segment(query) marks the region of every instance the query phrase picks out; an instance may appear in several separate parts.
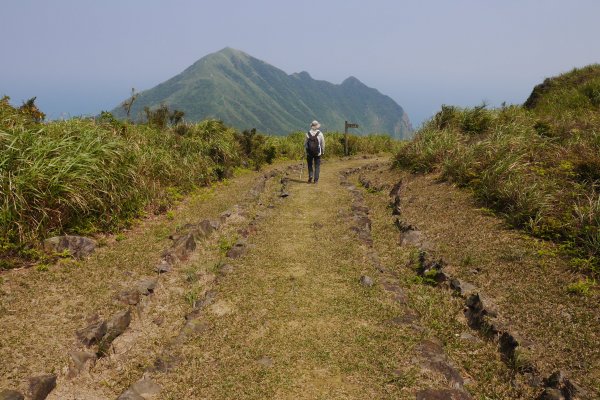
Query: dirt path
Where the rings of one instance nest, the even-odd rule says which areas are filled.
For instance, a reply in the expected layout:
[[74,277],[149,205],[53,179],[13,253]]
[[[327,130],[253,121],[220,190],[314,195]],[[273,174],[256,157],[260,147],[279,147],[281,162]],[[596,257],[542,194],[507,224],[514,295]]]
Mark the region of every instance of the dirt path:
[[365,250],[350,229],[347,214],[350,202],[348,190],[339,185],[338,173],[347,164],[325,164],[322,178],[317,186],[294,181],[300,176],[290,175],[289,194],[250,239],[248,254],[234,264],[235,272],[220,282],[215,302],[206,311],[207,331],[184,345],[185,361],[177,368],[159,379],[173,398],[287,398],[291,399],[350,398],[395,398],[400,389],[389,382],[403,352],[396,344],[402,339],[398,331],[385,325],[384,321],[393,316],[393,310],[379,299],[377,294],[359,284],[360,275],[373,269],[366,259]]
[[[4,277],[0,321],[10,329],[0,339],[0,390],[5,387],[27,392],[27,377],[46,373],[57,374],[58,382],[48,399],[292,399],[504,399],[531,398],[540,391],[515,378],[514,368],[503,360],[497,345],[470,328],[463,314],[464,301],[448,292],[422,283],[413,270],[419,247],[412,244],[399,245],[399,233],[393,222],[387,193],[398,179],[387,171],[386,159],[354,160],[324,162],[319,185],[307,185],[296,168],[282,165],[264,175],[250,172],[220,186],[201,190],[177,209],[172,220],[163,217],[143,223],[122,242],[111,244],[83,263],[53,266],[49,271],[17,271]],[[96,318],[108,318],[129,309],[132,317],[123,333],[111,342],[95,363],[88,363],[75,375],[69,355],[75,350],[94,353],[99,347],[84,348],[74,333]],[[202,222],[219,221],[213,233],[198,238],[168,273],[156,275],[155,266],[172,243],[167,237],[176,231],[181,237]],[[115,299],[115,294],[151,276],[157,285],[135,305],[127,306]],[[358,185],[359,175],[365,173],[382,185],[368,190]],[[361,166],[361,174],[350,173]]]

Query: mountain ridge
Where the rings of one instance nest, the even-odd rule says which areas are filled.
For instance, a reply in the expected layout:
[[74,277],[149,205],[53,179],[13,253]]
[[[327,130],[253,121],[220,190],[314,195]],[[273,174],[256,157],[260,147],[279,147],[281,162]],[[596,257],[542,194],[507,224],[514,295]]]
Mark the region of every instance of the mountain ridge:
[[[359,124],[363,133],[386,133],[398,139],[408,138],[413,130],[403,108],[388,96],[382,94],[376,89],[368,87],[354,76],[347,77],[340,85],[315,79],[306,71],[289,74],[240,50],[228,47],[199,59],[180,73],[148,90],[141,91],[131,110],[132,119],[143,119],[143,107],[155,108],[161,104],[184,111],[189,122],[210,118],[219,119],[241,130],[255,128],[263,132],[280,135],[303,129],[315,118],[322,123],[324,130],[339,131],[344,129],[344,119]],[[119,106],[111,111],[117,118],[125,118],[125,111]]]

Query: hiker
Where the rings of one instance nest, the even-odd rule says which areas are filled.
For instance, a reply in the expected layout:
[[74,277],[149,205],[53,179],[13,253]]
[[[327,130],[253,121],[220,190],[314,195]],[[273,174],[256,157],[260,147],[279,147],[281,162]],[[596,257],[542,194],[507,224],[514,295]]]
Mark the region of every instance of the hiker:
[[[308,183],[314,182],[316,184],[319,179],[321,157],[324,153],[324,137],[321,131],[319,130],[320,126],[319,122],[315,120],[311,124],[310,129],[306,134],[305,143],[304,145],[306,153],[308,168]],[[313,161],[314,163],[314,176],[313,173]]]

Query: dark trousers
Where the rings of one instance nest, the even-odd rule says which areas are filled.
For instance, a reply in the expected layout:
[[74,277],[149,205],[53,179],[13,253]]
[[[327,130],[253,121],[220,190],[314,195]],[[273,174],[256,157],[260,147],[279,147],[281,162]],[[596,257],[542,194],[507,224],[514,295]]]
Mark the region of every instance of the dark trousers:
[[[315,182],[319,180],[321,157],[319,156],[315,156],[307,155],[308,173],[310,179],[314,178]],[[313,172],[313,161],[314,163],[314,175]]]

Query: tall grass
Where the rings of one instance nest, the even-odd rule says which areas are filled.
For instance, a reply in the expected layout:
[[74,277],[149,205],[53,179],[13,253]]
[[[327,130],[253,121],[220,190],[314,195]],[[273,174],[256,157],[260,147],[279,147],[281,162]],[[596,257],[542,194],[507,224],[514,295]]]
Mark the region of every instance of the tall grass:
[[228,175],[234,167],[240,165],[240,153],[234,130],[217,121],[207,121],[189,126],[184,136],[145,125],[131,125],[106,118],[98,121],[87,119],[74,119],[43,124],[32,121],[28,115],[12,107],[5,97],[0,103],[0,232],[4,249],[10,248],[7,243],[24,244],[60,232],[92,232],[118,229],[146,209],[162,211],[180,194]]
[[[36,107],[13,108],[6,97],[0,101],[0,261],[22,253],[34,243],[50,235],[66,232],[87,234],[119,230],[144,212],[165,212],[174,201],[190,190],[230,176],[234,168],[244,166],[256,169],[276,159],[298,159],[304,155],[304,133],[296,133],[286,137],[269,137],[250,131],[239,133],[216,120],[209,120],[194,124],[180,124],[164,129],[152,124],[133,124],[116,120],[106,112],[98,120],[76,118],[64,121],[41,123]],[[350,136],[351,152],[378,153],[396,148],[397,143],[388,137],[378,136],[359,138]],[[327,157],[343,155],[342,134],[327,135]],[[11,267],[4,260],[0,265],[0,269]]]
[[441,178],[471,189],[477,198],[487,206],[499,212],[512,225],[523,229],[536,236],[560,242],[567,253],[574,257],[574,264],[593,274],[600,274],[600,200],[598,188],[600,180],[600,113],[591,110],[573,113],[568,107],[551,119],[544,108],[542,112],[514,106],[490,110],[480,107],[464,109],[444,106],[417,134],[414,140],[400,150],[395,159],[397,166],[417,172],[437,171]]

